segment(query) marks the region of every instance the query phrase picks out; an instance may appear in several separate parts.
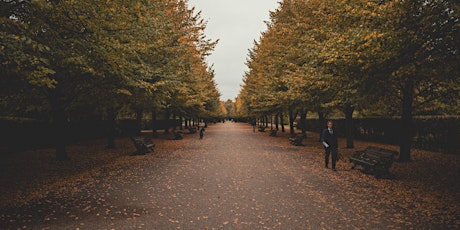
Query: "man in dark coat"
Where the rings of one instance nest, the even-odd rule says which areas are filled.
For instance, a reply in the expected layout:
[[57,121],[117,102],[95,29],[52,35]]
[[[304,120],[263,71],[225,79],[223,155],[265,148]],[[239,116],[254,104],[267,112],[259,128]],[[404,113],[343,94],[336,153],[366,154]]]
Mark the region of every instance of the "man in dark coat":
[[328,168],[329,161],[329,157],[332,152],[332,168],[335,172],[336,170],[336,164],[338,153],[338,139],[336,133],[333,129],[333,122],[328,120],[327,124],[327,128],[323,130],[321,136],[321,140],[325,149],[325,167]]

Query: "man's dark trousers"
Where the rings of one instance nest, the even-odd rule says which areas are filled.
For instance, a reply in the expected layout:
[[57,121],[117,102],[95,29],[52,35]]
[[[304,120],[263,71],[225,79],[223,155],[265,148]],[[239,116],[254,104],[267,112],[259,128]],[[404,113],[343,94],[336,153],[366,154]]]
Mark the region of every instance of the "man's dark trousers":
[[335,169],[336,167],[336,163],[338,154],[337,147],[328,146],[330,147],[326,148],[325,149],[325,153],[326,151],[325,157],[325,161],[326,167],[328,167],[329,161],[329,157],[332,153],[332,168]]

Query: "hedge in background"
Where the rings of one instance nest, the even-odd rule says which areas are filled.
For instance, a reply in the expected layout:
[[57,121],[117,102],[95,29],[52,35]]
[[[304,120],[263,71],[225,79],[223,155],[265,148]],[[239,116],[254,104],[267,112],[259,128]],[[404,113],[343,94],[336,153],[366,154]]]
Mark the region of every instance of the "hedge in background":
[[[55,138],[53,137],[52,126],[50,123],[29,119],[0,119],[0,154],[16,152],[37,148],[52,147],[55,143]],[[68,122],[68,132],[61,135],[65,135],[68,143],[73,143],[82,140],[94,139],[106,137],[107,135],[108,126],[106,121],[96,120],[78,121]]]

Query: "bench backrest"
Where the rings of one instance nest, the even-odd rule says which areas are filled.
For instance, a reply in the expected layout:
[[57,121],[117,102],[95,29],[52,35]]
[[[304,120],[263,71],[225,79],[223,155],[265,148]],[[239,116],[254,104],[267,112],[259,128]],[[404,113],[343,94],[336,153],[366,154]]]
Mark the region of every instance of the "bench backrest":
[[386,149],[370,146],[365,149],[365,152],[370,153],[383,157],[393,158],[394,156],[398,155],[398,152]]
[[394,158],[398,153],[398,152],[390,150],[374,147],[371,146],[371,147],[366,148],[364,152],[365,152],[365,156],[368,158],[373,159],[381,163],[382,164],[389,166],[387,167],[391,166],[392,162],[393,162]]
[[131,137],[131,140],[137,145],[149,144],[153,143],[151,139],[146,137]]

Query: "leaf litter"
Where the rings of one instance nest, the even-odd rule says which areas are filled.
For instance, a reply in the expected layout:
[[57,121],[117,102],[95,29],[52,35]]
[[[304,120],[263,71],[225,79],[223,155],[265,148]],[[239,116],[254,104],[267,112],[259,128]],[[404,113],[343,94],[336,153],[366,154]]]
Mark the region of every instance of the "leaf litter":
[[[114,194],[125,193],[133,205],[140,199],[127,191],[120,191],[109,183],[103,183],[103,176],[114,178],[134,178],[133,180],[142,181],[141,172],[149,169],[144,166],[160,166],[166,162],[170,163],[185,156],[190,145],[196,140],[192,138],[186,138],[180,142],[174,142],[160,138],[156,139],[155,152],[144,156],[133,157],[127,156],[135,150],[128,138],[117,138],[117,149],[111,150],[105,148],[105,140],[86,141],[67,147],[71,161],[67,162],[56,162],[52,149],[33,150],[12,155],[2,156],[0,166],[2,170],[0,200],[0,208],[5,210],[16,207],[30,205],[36,214],[10,214],[1,212],[0,221],[26,221],[34,215],[43,215],[42,219],[46,221],[56,220],[64,216],[78,222],[86,215],[93,215],[113,220],[122,218],[131,221],[141,217],[150,211],[144,208],[109,205],[107,199],[114,199]],[[426,222],[448,227],[456,227],[460,225],[459,199],[460,183],[459,156],[416,149],[412,150],[412,162],[406,163],[395,162],[390,171],[396,175],[396,179],[377,179],[371,175],[364,174],[357,170],[351,170],[351,165],[343,160],[338,163],[338,172],[326,171],[323,167],[323,149],[316,139],[317,134],[309,133],[309,138],[303,141],[306,146],[294,148],[288,144],[287,135],[282,133],[276,138],[266,136],[262,133],[256,133],[266,139],[267,147],[264,151],[264,158],[279,157],[278,161],[273,161],[273,168],[285,167],[281,174],[271,175],[292,177],[299,194],[308,195],[307,188],[316,188],[314,184],[305,179],[295,170],[286,167],[282,162],[291,161],[301,165],[298,169],[305,172],[318,174],[339,185],[341,194],[327,194],[319,196],[318,202],[324,205],[326,209],[342,213],[337,204],[344,200],[357,209],[356,215],[366,215],[371,214],[375,216],[375,224],[379,224],[378,217],[390,214],[395,224],[410,226],[414,223]],[[346,160],[355,150],[363,149],[370,145],[398,151],[397,146],[359,141],[355,141],[355,149],[339,148]],[[40,209],[43,203],[53,207],[79,208],[79,212],[58,213]],[[172,191],[170,199],[183,199],[176,190],[182,185],[176,183],[169,178],[164,188]],[[156,214],[159,218],[166,218],[171,223],[180,224],[180,220],[168,214],[174,209],[171,207]],[[239,190],[252,179],[252,175],[246,175],[232,185]],[[233,221],[225,220],[221,224],[238,226],[252,222],[235,217]],[[89,194],[82,192],[95,186],[102,186],[108,192],[103,194]],[[73,197],[68,198],[69,194],[91,196],[92,203],[76,204],[80,199]],[[194,173],[196,169],[185,164],[181,170],[173,173],[179,177],[188,173]],[[273,220],[260,215],[257,222],[262,226],[270,224]],[[201,215],[194,220],[210,222],[208,215]],[[67,202],[63,204],[53,203],[60,198],[66,198]],[[166,191],[151,191],[145,195],[149,196]],[[206,191],[202,188],[193,188],[198,194]],[[222,189],[223,184],[217,183],[215,189]],[[282,226],[281,221],[276,220],[274,226]],[[340,146],[345,146],[345,140],[340,140]],[[261,212],[256,206],[251,208],[256,212]],[[418,221],[407,217],[424,218]],[[356,221],[360,217],[347,217]],[[278,172],[267,170],[270,175]],[[205,166],[212,160],[206,159]],[[334,202],[327,202],[332,197]],[[361,199],[364,194],[367,199]],[[257,202],[254,197],[251,202]],[[318,219],[320,214],[314,214]]]

